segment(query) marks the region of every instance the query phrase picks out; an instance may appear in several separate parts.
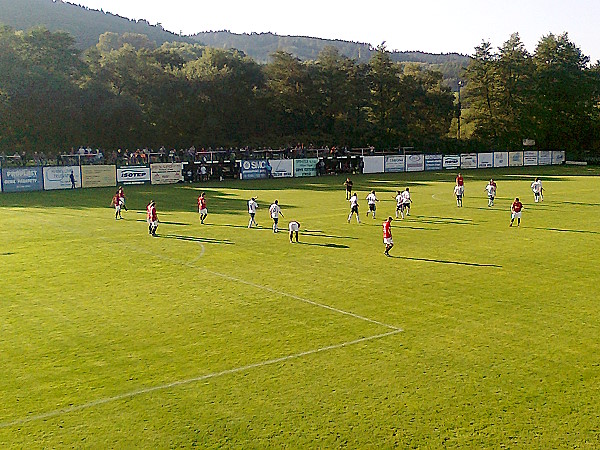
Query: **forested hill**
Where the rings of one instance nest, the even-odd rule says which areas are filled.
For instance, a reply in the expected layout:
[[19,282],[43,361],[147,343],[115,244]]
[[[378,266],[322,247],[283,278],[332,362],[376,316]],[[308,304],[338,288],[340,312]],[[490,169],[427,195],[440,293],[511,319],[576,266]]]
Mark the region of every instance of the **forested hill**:
[[[261,63],[266,63],[273,52],[283,50],[303,60],[314,60],[325,46],[334,46],[343,54],[360,62],[368,62],[375,51],[370,44],[308,37],[290,36],[281,36],[270,33],[235,34],[228,31],[204,32],[191,36],[180,36],[163,29],[160,24],[151,24],[144,20],[137,21],[102,11],[94,10],[59,0],[0,0],[0,23],[19,30],[25,30],[41,25],[52,31],[65,31],[74,36],[78,48],[85,49],[96,44],[100,35],[106,32],[145,34],[159,46],[166,42],[177,41],[198,42],[207,46],[227,49],[236,48]],[[448,54],[431,54],[414,51],[409,52],[393,51],[391,55],[393,61],[422,63],[429,68],[440,70],[450,86],[455,87],[461,70],[467,66],[470,57],[454,53]]]
[[[368,62],[375,50],[370,44],[328,39],[298,36],[281,36],[271,33],[234,34],[228,31],[212,31],[195,34],[191,37],[208,46],[220,48],[235,48],[242,51],[257,61],[263,63],[268,62],[269,55],[278,50],[283,50],[293,54],[302,60],[314,60],[324,47],[331,46],[336,47],[343,55],[361,62]],[[417,62],[427,64],[443,64],[449,62],[468,63],[470,57],[456,53],[446,54],[432,54],[415,51],[392,51],[392,59],[397,62]]]
[[116,15],[87,8],[58,0],[0,0],[0,23],[19,30],[25,30],[41,25],[52,31],[65,31],[73,36],[79,48],[86,49],[98,43],[99,36],[106,32],[112,32],[120,34],[129,33],[145,34],[159,45],[165,42],[178,41],[192,41],[189,39],[165,30],[159,25],[152,25],[143,20],[137,21]]
[[[361,62],[368,62],[376,50],[369,44],[337,40],[295,36],[281,36],[271,33],[234,34],[228,31],[201,32],[191,37],[207,46],[226,49],[233,48],[240,50],[258,62],[265,63],[269,61],[269,56],[277,50],[282,50],[292,54],[302,60],[315,60],[324,47],[331,46],[336,47],[341,54]],[[432,54],[415,51],[391,51],[391,60],[398,62],[409,62],[423,64],[428,68],[438,70],[442,73],[447,84],[456,89],[458,79],[462,71],[467,67],[470,57],[456,53],[444,54]]]

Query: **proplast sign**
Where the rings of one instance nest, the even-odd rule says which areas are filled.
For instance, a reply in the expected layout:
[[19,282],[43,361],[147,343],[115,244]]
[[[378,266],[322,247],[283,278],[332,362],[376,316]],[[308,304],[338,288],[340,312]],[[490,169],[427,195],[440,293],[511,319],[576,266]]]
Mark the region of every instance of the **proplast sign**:
[[139,184],[149,182],[151,181],[151,177],[150,168],[145,166],[133,166],[129,167],[117,168],[117,182],[125,184]]

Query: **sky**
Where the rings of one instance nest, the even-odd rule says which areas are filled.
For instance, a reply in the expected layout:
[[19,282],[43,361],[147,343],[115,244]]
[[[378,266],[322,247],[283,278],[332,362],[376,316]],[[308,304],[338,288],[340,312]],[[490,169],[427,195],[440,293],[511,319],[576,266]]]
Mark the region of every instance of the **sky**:
[[568,31],[570,39],[594,62],[600,59],[600,0],[463,0],[457,1],[435,0],[373,0],[369,1],[307,0],[288,2],[280,0],[160,0],[66,0],[93,9],[99,9],[133,19],[146,19],[152,24],[160,23],[166,29],[175,33],[192,34],[204,31],[228,30],[235,33],[272,32],[281,35],[297,35],[368,43],[376,46],[385,41],[388,50],[473,54],[475,46],[486,40],[496,47],[501,46],[514,32],[518,32],[529,51],[533,52],[540,38],[551,33],[558,35]]

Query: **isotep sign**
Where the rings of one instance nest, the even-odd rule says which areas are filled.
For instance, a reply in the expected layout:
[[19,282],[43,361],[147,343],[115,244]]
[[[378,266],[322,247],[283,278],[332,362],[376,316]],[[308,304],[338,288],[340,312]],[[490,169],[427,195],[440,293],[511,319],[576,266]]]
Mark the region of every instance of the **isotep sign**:
[[117,169],[117,183],[142,183],[150,181],[150,167],[128,167],[126,168],[121,168]]

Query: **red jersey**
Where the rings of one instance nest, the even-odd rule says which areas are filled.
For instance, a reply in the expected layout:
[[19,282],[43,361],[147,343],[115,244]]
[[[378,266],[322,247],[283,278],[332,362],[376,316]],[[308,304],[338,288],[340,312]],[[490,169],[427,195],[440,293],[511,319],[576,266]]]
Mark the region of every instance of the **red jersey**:
[[112,201],[112,205],[115,206],[119,206],[120,204],[120,199],[119,194],[115,194],[113,197]]
[[511,211],[517,212],[515,213],[521,212],[523,206],[521,202],[519,201],[514,201],[511,208],[513,210]]
[[386,221],[384,222],[383,223],[383,238],[385,239],[390,238],[392,237],[391,230],[391,223],[387,221]]
[[158,220],[157,216],[157,212],[155,207],[156,206],[152,205],[149,210],[149,215],[152,221],[156,221]]
[[198,206],[199,210],[206,209],[206,201],[204,197],[200,196],[198,199]]
[[456,179],[456,183],[458,186],[462,186],[464,185],[464,181],[462,176],[457,176]]

